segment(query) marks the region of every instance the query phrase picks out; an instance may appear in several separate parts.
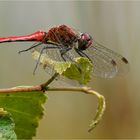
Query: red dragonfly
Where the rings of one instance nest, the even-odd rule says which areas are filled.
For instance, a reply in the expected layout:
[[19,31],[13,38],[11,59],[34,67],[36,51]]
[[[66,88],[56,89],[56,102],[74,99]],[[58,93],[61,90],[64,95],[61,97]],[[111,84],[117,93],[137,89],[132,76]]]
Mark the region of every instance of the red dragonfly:
[[[38,46],[41,46],[40,53],[41,55],[45,49],[46,51],[45,53],[50,51],[51,53],[51,50],[56,50],[64,61],[68,61],[68,58],[71,62],[72,60],[73,59],[69,56],[71,53],[72,57],[76,57],[76,55],[80,55],[79,56],[88,58],[93,64],[94,67],[93,74],[104,78],[111,78],[117,75],[123,74],[127,72],[129,64],[127,59],[121,55],[105,47],[97,42],[88,34],[79,32],[70,27],[66,25],[58,25],[60,26],[56,26],[49,29],[48,32],[43,31],[39,31],[23,36],[13,36],[0,38],[0,43],[9,42],[18,42],[33,41],[38,42],[34,44],[29,48],[25,50],[19,51],[19,53],[27,51],[34,48],[38,48]],[[56,57],[57,60],[56,54],[53,55],[52,52],[51,55]],[[68,53],[72,50],[74,50],[70,53]]]

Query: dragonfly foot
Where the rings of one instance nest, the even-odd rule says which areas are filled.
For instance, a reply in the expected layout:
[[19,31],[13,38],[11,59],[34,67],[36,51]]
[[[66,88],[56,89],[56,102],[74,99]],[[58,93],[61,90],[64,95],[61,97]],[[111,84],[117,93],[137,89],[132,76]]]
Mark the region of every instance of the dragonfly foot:
[[18,52],[20,54],[24,52],[28,51],[28,49],[26,50],[22,50]]

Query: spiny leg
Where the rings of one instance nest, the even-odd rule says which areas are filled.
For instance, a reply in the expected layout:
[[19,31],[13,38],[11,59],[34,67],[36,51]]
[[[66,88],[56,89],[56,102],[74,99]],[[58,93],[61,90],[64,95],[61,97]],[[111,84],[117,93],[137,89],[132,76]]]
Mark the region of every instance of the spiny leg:
[[[36,44],[36,43],[32,45],[32,46],[27,49],[19,51],[18,53],[20,54],[20,53],[28,51],[42,44],[43,44],[43,41],[40,42]],[[58,46],[58,43],[57,45],[54,41],[54,44],[53,42],[49,42],[49,41],[44,44],[48,44],[49,46],[49,44]]]
[[[28,51],[44,43],[45,42],[47,33],[46,32],[41,42],[37,43],[35,43],[30,47],[28,49],[22,50],[17,53],[21,54],[20,53]],[[47,41],[46,40],[46,42],[47,42]]]
[[46,47],[43,47],[40,52],[39,58],[38,59],[33,72],[33,75],[35,75],[35,72],[37,68],[40,61],[41,56],[45,48]]
[[44,50],[47,49],[45,50],[50,49],[58,49],[60,47],[58,46],[54,46],[48,47],[50,46],[45,46],[41,49],[40,54],[35,67],[33,73],[34,75],[40,61],[41,56]]
[[87,58],[92,62],[92,61],[87,54],[80,50],[76,48],[75,47],[75,51],[82,57],[86,57]]
[[[67,52],[73,48],[62,48],[64,49],[60,50],[60,53],[63,60],[66,61],[66,60],[63,55],[66,55]],[[79,72],[81,73],[81,69],[78,64],[74,61],[73,60],[71,57],[69,57],[70,61],[74,63],[76,66]]]
[[36,45],[36,43],[32,45],[32,46],[27,49],[19,51],[18,53],[20,54],[20,53],[28,51],[42,44],[42,42],[40,42],[38,43]]
[[[64,56],[70,49],[71,51],[71,48],[63,48],[60,50],[60,54],[63,60],[66,61],[66,60]],[[70,61],[74,61],[70,58],[69,56]]]

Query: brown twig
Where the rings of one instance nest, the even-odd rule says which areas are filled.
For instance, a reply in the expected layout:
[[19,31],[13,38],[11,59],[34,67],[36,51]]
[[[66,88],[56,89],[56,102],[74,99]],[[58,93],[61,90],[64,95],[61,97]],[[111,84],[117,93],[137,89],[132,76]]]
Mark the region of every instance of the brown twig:
[[10,88],[0,89],[0,93],[9,93],[20,92],[24,92],[37,91],[41,91],[41,86],[39,85],[35,86],[20,86],[12,88]]
[[[87,87],[46,87],[48,88],[44,88],[44,90],[49,91],[69,91],[82,92],[87,94],[96,95],[98,99],[98,105],[97,109],[96,114],[90,125],[90,127],[88,131],[89,132],[90,132],[95,128],[102,118],[103,115],[105,110],[105,100],[104,96],[101,95],[97,92]],[[41,85],[37,86],[22,86],[13,88],[5,89],[0,89],[0,93],[7,93],[22,92],[38,91],[42,91],[42,85],[44,86],[49,84],[51,81],[51,80],[50,78],[50,82],[47,83],[47,82]]]
[[43,92],[47,90],[47,86],[60,74],[56,73],[48,80],[48,81],[40,85],[32,86],[20,86],[12,88],[0,89],[0,93],[8,93],[19,92],[23,92],[38,91],[43,91]]
[[56,73],[48,80],[48,81],[40,85],[41,87],[41,89],[44,93],[46,91],[46,87],[52,82],[53,82],[55,78],[60,74]]
[[60,88],[59,86],[59,88],[53,87],[49,87],[47,91],[69,91],[82,92],[87,94],[96,95],[98,99],[98,105],[95,116],[90,125],[90,127],[88,131],[89,132],[90,132],[95,128],[102,118],[103,115],[106,107],[105,100],[104,96],[103,96],[97,92],[88,87],[71,87],[67,88],[69,87],[63,88],[65,87]]

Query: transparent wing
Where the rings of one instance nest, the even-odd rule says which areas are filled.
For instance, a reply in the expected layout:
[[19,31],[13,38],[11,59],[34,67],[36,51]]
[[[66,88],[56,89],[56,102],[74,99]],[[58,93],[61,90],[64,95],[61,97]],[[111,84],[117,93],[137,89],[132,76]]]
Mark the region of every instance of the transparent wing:
[[[51,60],[58,61],[64,61],[64,60],[61,56],[60,49],[58,48],[54,49],[56,48],[51,49],[52,48],[48,49],[44,49],[44,51],[40,54],[42,55],[46,57],[47,58],[48,56]],[[67,61],[71,61],[71,63],[75,63],[76,62],[72,60],[77,56],[75,55],[79,56],[78,55],[75,51],[71,49],[72,50],[70,50],[64,54],[64,56],[66,60]],[[80,84],[76,81],[71,80],[66,78],[67,77],[60,76],[62,77],[57,77],[56,80],[60,80],[63,84],[65,83],[66,85],[66,83],[70,85],[78,85]],[[55,72],[53,66],[48,64],[48,65],[44,63],[44,65],[42,65],[46,73],[50,75],[50,76],[54,74]],[[36,51],[41,52],[41,51],[45,46],[45,48],[48,47],[48,48],[50,47],[54,47],[54,46],[46,44],[40,44],[42,45],[38,45],[35,49]],[[39,60],[38,58],[37,62]],[[77,66],[79,69],[78,65]]]
[[93,64],[93,70],[94,70],[93,74],[96,76],[102,77],[105,78],[111,78],[117,75],[121,75],[127,73],[129,68],[129,65],[127,59],[122,56],[119,54],[109,49],[98,43],[94,41],[93,42],[93,46],[90,47],[83,52],[92,60]]
[[[34,49],[40,53],[40,57],[42,55],[44,55],[48,58],[55,61],[71,61],[71,63],[76,63],[72,60],[75,58],[73,54],[72,53],[73,51],[71,50],[67,51],[63,56],[62,58],[61,52],[62,48],[55,45],[49,44],[39,44],[41,45],[37,45]],[[48,69],[49,66],[49,69],[52,69],[52,67],[48,65],[46,65],[45,69],[49,70]],[[36,60],[39,61],[41,60]],[[63,49],[65,49],[64,47]]]

